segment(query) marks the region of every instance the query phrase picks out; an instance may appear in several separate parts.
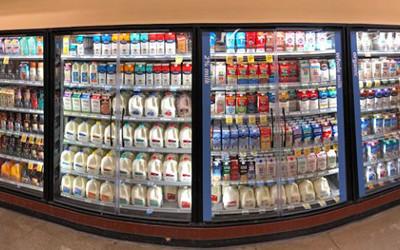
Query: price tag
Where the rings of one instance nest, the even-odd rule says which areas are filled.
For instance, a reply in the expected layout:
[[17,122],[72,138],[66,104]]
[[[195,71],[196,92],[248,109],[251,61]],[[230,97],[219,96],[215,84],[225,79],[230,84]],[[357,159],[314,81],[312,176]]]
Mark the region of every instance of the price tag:
[[374,188],[374,185],[371,183],[367,185],[367,189],[371,190],[372,189]]
[[227,115],[225,119],[226,124],[232,124],[233,122],[233,117],[231,115]]
[[273,56],[271,54],[267,54],[266,57],[267,58],[265,58],[267,63],[272,63],[273,61]]
[[305,209],[311,209],[311,205],[308,203],[304,203],[302,204],[304,208]]
[[27,141],[27,135],[26,134],[22,134],[21,138],[21,142],[24,143]]
[[364,88],[364,82],[363,81],[359,81],[359,88],[362,89]]
[[337,151],[338,151],[338,144],[334,144],[333,147],[334,150]]
[[364,56],[367,57],[371,57],[371,53],[369,52],[365,52]]
[[38,164],[37,167],[37,172],[42,172],[43,168],[43,164]]
[[249,214],[249,210],[242,210],[242,215],[248,215]]
[[33,170],[34,164],[30,162],[29,164],[28,162],[28,170]]
[[317,154],[321,151],[321,148],[317,146],[315,146],[314,149],[314,153]]
[[265,125],[266,125],[268,121],[267,116],[268,115],[260,115],[260,124]]
[[236,58],[236,60],[238,64],[242,64],[244,60],[243,56],[241,55],[237,55]]
[[296,207],[292,204],[290,205],[288,205],[287,208],[289,210],[294,210],[295,208]]
[[10,64],[9,63],[9,56],[4,56],[3,60],[3,64],[6,65]]
[[36,137],[35,144],[40,145],[41,145],[42,139],[40,137]]
[[339,203],[340,201],[340,197],[338,196],[336,196],[333,198],[336,203]]
[[255,125],[256,123],[256,116],[254,115],[249,115],[248,118],[248,123],[251,125]]
[[254,63],[255,59],[254,60],[254,55],[248,55],[247,57],[247,61],[250,63]]
[[303,149],[304,153],[304,155],[308,156],[311,152],[311,148],[308,147]]
[[323,207],[327,206],[327,205],[325,200],[319,200],[318,202],[321,207]]
[[233,56],[226,56],[226,63],[229,65],[233,65]]
[[181,64],[183,61],[183,57],[181,56],[176,56],[175,59],[175,63],[177,64]]
[[381,81],[379,80],[374,80],[374,85],[375,87],[379,87],[381,85]]
[[367,80],[365,83],[365,85],[367,88],[371,88],[372,86],[372,81],[371,80]]
[[33,136],[29,136],[29,142],[30,144],[34,144],[35,140],[35,137]]
[[235,121],[236,119],[236,124],[243,124],[243,116],[241,115],[236,115]]

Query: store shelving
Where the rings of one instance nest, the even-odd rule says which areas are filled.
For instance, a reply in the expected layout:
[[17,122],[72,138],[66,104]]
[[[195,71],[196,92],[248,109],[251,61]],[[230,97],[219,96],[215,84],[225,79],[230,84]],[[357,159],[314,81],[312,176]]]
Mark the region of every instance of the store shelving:
[[0,79],[0,86],[5,85],[29,86],[36,87],[43,87],[43,81],[31,81],[23,80],[5,79]]
[[176,58],[179,58],[183,60],[190,60],[192,55],[188,54],[176,54],[172,55],[138,55],[122,56],[124,55],[115,56],[109,55],[111,56],[100,55],[102,56],[86,55],[77,56],[65,55],[61,55],[62,60],[69,60],[78,61],[80,60],[85,61],[89,60],[104,61],[114,61],[118,59],[122,61],[141,61],[139,62],[146,61],[174,61],[178,59]]
[[0,158],[11,160],[18,162],[28,163],[39,164],[43,165],[43,161],[33,160],[35,159],[30,159],[22,157],[9,155],[4,153],[0,153]]
[[0,107],[0,111],[4,111],[17,112],[25,113],[38,114],[42,114],[44,113],[43,110],[35,109],[24,108],[12,107]]

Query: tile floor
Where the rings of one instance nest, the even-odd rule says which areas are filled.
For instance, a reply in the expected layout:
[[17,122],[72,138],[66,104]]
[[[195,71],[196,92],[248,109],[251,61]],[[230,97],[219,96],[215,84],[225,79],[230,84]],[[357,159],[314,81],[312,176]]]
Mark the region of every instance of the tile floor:
[[[183,248],[173,248],[141,243],[129,242],[105,238],[81,232],[59,225],[13,212],[0,207],[0,250],[7,250],[103,250],[130,249],[138,250],[177,249],[185,249]],[[290,250],[316,249],[327,250],[333,249],[367,250],[371,249],[388,250],[400,249],[400,205],[360,221],[355,222],[327,231],[316,234],[285,240],[231,247],[219,248],[225,250],[249,250],[254,249],[271,250],[269,249]]]

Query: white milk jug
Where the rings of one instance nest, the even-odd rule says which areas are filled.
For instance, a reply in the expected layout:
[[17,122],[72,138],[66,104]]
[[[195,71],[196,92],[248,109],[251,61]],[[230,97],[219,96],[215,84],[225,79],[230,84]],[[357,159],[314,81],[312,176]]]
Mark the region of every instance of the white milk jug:
[[120,159],[119,158],[120,164],[119,169],[121,177],[129,177],[131,176],[132,162],[134,159],[135,158],[133,153],[129,152],[124,152],[123,154],[122,152]]
[[292,203],[299,203],[301,200],[299,189],[297,184],[295,183],[291,183],[286,185],[285,184],[285,188],[287,200],[289,204]]
[[131,191],[130,186],[124,183],[123,182],[120,186],[120,191],[119,198],[120,204],[125,204],[125,205],[130,203],[130,195]]
[[150,117],[157,117],[159,116],[160,104],[159,97],[154,94],[153,94],[146,98],[145,103],[145,116]]
[[330,197],[331,193],[330,187],[328,182],[326,178],[325,177],[321,177],[314,181],[314,187],[317,198],[321,199],[325,199]]
[[129,100],[129,115],[134,116],[143,116],[144,112],[144,96],[140,94],[134,94]]
[[137,147],[144,148],[148,147],[148,137],[149,139],[148,133],[149,135],[148,128],[143,124],[141,124],[135,129],[134,134],[134,145]]
[[83,197],[81,198],[85,197],[86,193],[86,191],[87,179],[84,177],[78,176],[74,179],[73,184],[73,194],[76,196]]
[[78,125],[78,129],[77,140],[81,142],[89,142],[90,136],[90,134],[92,123],[91,123],[87,121],[83,121]]
[[87,165],[87,160],[88,156],[87,153],[82,150],[78,152],[74,155],[74,159],[73,168],[74,170],[80,172],[85,172]]
[[286,204],[287,198],[286,199],[285,187],[284,189],[283,185],[276,185],[276,184],[271,187],[271,195],[272,201],[274,205],[282,204],[282,205]]
[[178,179],[178,164],[177,159],[178,161],[178,155],[168,154],[165,159],[163,165],[163,178],[165,181],[176,182]]
[[95,200],[99,200],[100,194],[100,182],[94,179],[92,179],[88,181],[86,187],[86,197],[89,199]]
[[[128,111],[128,103],[127,98],[125,93],[121,93],[120,98],[119,106],[121,114],[124,109],[125,111],[125,115]],[[112,106],[114,114],[115,113],[117,109],[117,99],[115,96],[112,101]]]
[[211,200],[212,204],[219,204],[221,201],[221,197],[222,195],[221,190],[221,186],[219,185],[212,185],[211,190]]
[[110,176],[114,176],[115,170],[116,160],[115,153],[111,151],[105,155],[101,161],[101,174],[104,175]]
[[60,161],[60,165],[62,169],[71,170],[73,169],[73,163],[75,152],[70,149],[71,148],[66,148],[61,154]]
[[270,189],[266,186],[258,186],[256,189],[255,194],[256,192],[256,201],[257,207],[264,208],[268,207],[272,205],[272,202],[269,190]]
[[95,175],[100,173],[101,163],[103,153],[101,149],[100,151],[99,149],[90,154],[87,159],[87,169],[86,169],[89,174],[93,174]]
[[62,177],[61,185],[61,189],[63,193],[68,194],[72,194],[73,183],[74,177],[71,175],[67,174]]
[[310,202],[315,200],[315,195],[314,188],[312,182],[308,180],[304,180],[304,181],[300,183],[299,187],[301,196],[303,202]]
[[179,131],[176,124],[169,124],[166,130],[165,131],[164,139],[165,141],[165,147],[168,148],[179,148]]
[[239,189],[240,196],[240,200],[241,208],[244,209],[248,209],[255,208],[256,204],[256,201],[254,191],[252,188],[245,186],[241,186]]
[[184,186],[186,187],[181,187],[178,192],[178,206],[183,209],[190,209],[191,207],[192,198],[191,195],[191,188]]
[[161,101],[161,114],[163,117],[167,117],[171,118],[172,117],[176,117],[175,96],[171,93],[166,93],[166,94]]
[[104,131],[104,143],[107,145],[113,145],[111,144],[112,142],[114,146],[116,142],[116,131],[117,133],[116,127],[114,122],[113,122],[107,126]]
[[177,198],[177,196],[178,190],[176,186],[164,186],[164,201],[172,202],[176,202]]
[[334,149],[330,149],[327,153],[327,166],[329,169],[336,168],[337,166],[337,162],[336,157],[337,157],[336,153]]
[[135,179],[143,180],[147,179],[147,169],[148,155],[144,153],[139,153],[134,160],[132,164],[132,177]]
[[192,146],[192,129],[190,125],[186,124],[184,124],[181,129],[179,133],[179,137],[180,145],[181,148],[191,148]]
[[222,197],[223,203],[223,207],[228,210],[231,209],[238,209],[239,207],[239,192],[237,188],[233,186],[223,186],[223,199]]
[[187,155],[185,154],[181,156],[178,167],[178,180],[182,182],[191,182],[192,176],[192,163],[190,155]]
[[120,132],[120,139],[121,143],[123,140],[124,145],[122,146],[127,147],[131,147],[135,144],[133,143],[134,139],[134,130],[133,126],[129,123],[125,123],[122,128]]
[[103,144],[104,127],[102,123],[103,122],[97,121],[96,122],[91,128],[90,131],[90,142],[97,144]]
[[158,186],[153,186],[147,189],[147,202],[148,206],[153,207],[161,207],[163,202],[163,199],[162,188]]
[[138,206],[146,206],[146,201],[147,189],[146,187],[141,185],[142,184],[136,184],[138,185],[134,185],[132,188],[131,194],[132,204]]
[[149,139],[150,147],[155,148],[163,148],[164,146],[164,140],[163,136],[164,132],[163,126],[160,124],[155,124],[150,130],[149,135]]
[[76,140],[77,138],[77,136],[78,124],[76,120],[69,120],[65,126],[65,132],[64,137],[69,140]]
[[113,202],[114,200],[114,195],[115,193],[114,184],[108,181],[105,181],[105,182],[101,184],[100,191],[100,200],[104,202]]
[[160,181],[162,178],[162,169],[163,161],[162,163],[163,157],[161,154],[153,154],[150,158],[150,159],[147,166],[148,174],[148,179],[151,180],[156,181]]

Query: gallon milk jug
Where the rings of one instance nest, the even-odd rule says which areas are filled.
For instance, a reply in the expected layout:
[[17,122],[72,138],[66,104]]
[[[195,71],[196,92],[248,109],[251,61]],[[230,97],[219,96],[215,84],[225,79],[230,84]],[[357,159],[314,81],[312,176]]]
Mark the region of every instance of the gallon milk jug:
[[64,135],[66,139],[71,140],[75,140],[77,139],[77,135],[78,125],[77,121],[73,120],[69,120],[65,126],[65,135]]
[[148,174],[148,179],[154,181],[160,181],[162,178],[162,170],[163,166],[162,159],[163,161],[163,156],[160,154],[159,154],[156,153],[151,156],[147,166]]
[[219,204],[221,202],[221,198],[222,194],[221,193],[221,186],[219,185],[212,185],[211,190],[211,200],[212,204]]
[[184,124],[181,129],[179,133],[179,137],[180,147],[183,148],[191,148],[192,144],[192,129],[190,125],[186,124]]
[[271,206],[272,204],[271,195],[270,197],[269,188],[266,186],[258,186],[256,189],[256,201],[257,207],[264,208]]
[[176,102],[177,112],[179,117],[190,117],[192,114],[192,105],[190,96],[188,94],[184,93],[179,96]]
[[317,167],[319,171],[326,170],[327,168],[327,155],[325,151],[322,151],[317,154]]
[[178,167],[178,180],[181,182],[191,182],[192,176],[192,163],[190,155],[187,155],[185,154],[181,156]]
[[136,184],[138,185],[134,185],[132,188],[131,194],[132,204],[138,206],[146,206],[146,201],[147,189],[146,187],[141,185],[142,184]]
[[300,183],[299,187],[302,201],[305,202],[310,202],[315,200],[315,195],[314,188],[312,182],[308,180],[304,180],[304,181]]
[[88,181],[86,187],[86,197],[89,199],[95,200],[99,200],[100,194],[100,182],[94,179],[92,179]]
[[[125,109],[125,114],[127,113],[128,109],[127,110],[128,104],[127,98],[125,93],[121,93],[120,98],[119,107],[122,114],[123,109],[124,111]],[[117,97],[114,97],[112,101],[112,106],[114,113],[117,109]]]
[[147,202],[148,206],[153,207],[161,207],[162,205],[163,199],[162,188],[157,186],[153,186],[147,189]]
[[166,94],[161,101],[161,115],[164,117],[169,117],[167,118],[175,117],[176,115],[175,98],[173,94],[171,93],[166,93]]
[[287,200],[289,204],[294,203],[299,203],[301,200],[299,189],[297,184],[295,183],[291,183],[286,185],[285,184],[285,189]]
[[101,184],[100,191],[100,200],[104,202],[113,202],[114,200],[114,184],[108,181],[105,181],[105,182]]
[[73,184],[74,177],[71,175],[67,174],[62,177],[61,186],[61,188],[62,192],[68,194],[72,194]]
[[159,97],[155,94],[151,94],[150,96],[146,98],[145,103],[145,116],[150,117],[157,117],[159,116],[160,104]]
[[86,169],[89,174],[93,174],[95,175],[100,173],[101,163],[103,153],[101,149],[98,149],[90,154],[87,159],[87,169]]
[[130,98],[129,103],[129,115],[134,116],[143,116],[144,112],[144,96],[139,93],[136,93]]
[[90,137],[91,125],[89,122],[85,121],[83,121],[78,125],[77,132],[78,130],[77,136],[77,140],[81,142],[89,142]]
[[111,151],[105,155],[101,161],[101,174],[109,176],[113,176],[115,172],[116,159],[115,154],[115,153]]
[[105,128],[104,133],[104,143],[107,145],[114,145],[116,142],[116,127],[114,122],[113,122]]
[[74,155],[74,158],[73,169],[78,172],[85,172],[87,167],[87,160],[88,156],[87,153],[82,150],[78,152]]
[[144,153],[139,153],[134,160],[132,164],[132,176],[134,179],[143,180],[147,179],[147,169],[148,155]]
[[179,146],[179,131],[176,124],[169,124],[166,130],[165,131],[164,139],[165,141],[165,147],[168,148],[178,148]]
[[191,195],[191,188],[184,186],[186,187],[181,187],[178,192],[178,206],[183,209],[190,209],[191,207],[192,198]]
[[334,149],[330,149],[327,153],[327,164],[329,169],[335,168],[337,165],[336,158],[336,156],[337,158],[336,153]]
[[134,154],[130,152],[125,152],[123,153],[122,153],[119,162],[120,160],[120,164],[119,168],[121,177],[129,177],[131,176],[132,162],[134,159]]
[[125,123],[122,128],[120,132],[120,141],[122,141],[124,147],[133,147],[134,129],[132,125],[128,123]]
[[325,199],[330,197],[331,193],[330,187],[328,182],[326,178],[325,177],[321,177],[314,181],[314,187],[317,199]]
[[311,173],[318,171],[317,170],[317,158],[315,153],[310,153],[307,157],[307,171]]
[[90,131],[90,142],[97,144],[103,144],[104,127],[102,123],[103,122],[97,121],[96,122],[91,128]]
[[240,201],[241,207],[242,209],[246,209],[255,208],[256,204],[255,195],[254,196],[254,191],[252,188],[245,186],[240,186],[239,190],[240,196]]
[[176,186],[164,186],[164,200],[170,202],[176,202],[177,198],[177,196],[178,190]]
[[70,149],[71,148],[66,148],[61,154],[60,161],[60,165],[62,169],[71,170],[73,169],[73,163],[75,152]]
[[74,178],[73,185],[73,193],[75,196],[82,197],[82,198],[85,197],[86,191],[87,179],[84,177],[78,176]]
[[163,136],[164,132],[163,126],[160,124],[155,124],[150,130],[149,135],[149,139],[150,147],[155,148],[163,148],[164,146],[164,140]]
[[237,188],[233,186],[223,186],[223,199],[222,197],[223,203],[223,207],[228,210],[231,209],[238,209],[239,207],[239,192]]
[[276,185],[276,184],[271,187],[271,198],[274,205],[282,204],[282,205],[286,204],[287,198],[286,199],[285,187],[284,189],[283,185]]
[[148,128],[143,124],[141,124],[135,129],[134,134],[134,145],[137,147],[144,148],[148,147],[148,137],[149,139],[148,133],[149,135]]
[[123,182],[120,186],[120,191],[119,198],[120,204],[125,204],[125,205],[130,203],[130,195],[131,191],[130,186],[124,183]]
[[178,164],[177,159],[178,161],[178,156],[173,154],[168,154],[165,159],[163,165],[163,178],[165,181],[176,182],[178,179]]

